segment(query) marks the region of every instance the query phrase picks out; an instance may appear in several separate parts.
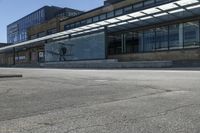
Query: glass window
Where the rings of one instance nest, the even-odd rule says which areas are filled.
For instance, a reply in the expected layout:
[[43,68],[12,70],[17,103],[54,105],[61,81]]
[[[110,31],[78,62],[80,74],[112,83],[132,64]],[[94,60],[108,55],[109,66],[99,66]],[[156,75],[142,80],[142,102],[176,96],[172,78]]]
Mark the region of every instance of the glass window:
[[160,27],[162,28],[157,28],[156,31],[156,49],[164,49],[168,48],[168,27]]
[[82,20],[81,23],[81,25],[86,25],[87,23],[87,21],[86,20]]
[[141,2],[136,4],[133,6],[134,11],[135,10],[138,10],[142,8],[143,7],[143,3]]
[[125,7],[124,10],[125,13],[128,13],[132,11],[132,6],[127,6],[129,7]]
[[42,37],[46,35],[46,32],[40,32],[38,35],[38,37]]
[[70,24],[70,28],[75,28],[75,24]]
[[153,0],[145,0],[144,2],[144,6],[146,6],[153,5],[155,1]]
[[109,41],[109,45],[108,52],[110,55],[117,54],[122,54],[122,35],[120,34],[113,34],[115,35],[111,35],[108,37]]
[[190,22],[184,23],[184,47],[193,46],[197,46],[199,43],[199,22],[197,21],[193,21],[195,22]]
[[143,37],[143,31],[140,31],[138,34],[138,38],[139,48],[139,52],[143,52],[143,40],[144,42]]
[[95,22],[99,21],[99,16],[95,16],[97,17],[93,17],[93,22]]
[[144,31],[143,44],[143,48],[144,52],[147,52],[154,51],[155,47],[155,30],[151,29],[151,30]]
[[169,0],[156,0],[156,3],[163,3]]
[[138,33],[134,32],[128,32],[130,33],[126,33],[125,36],[125,53],[134,53],[138,52],[139,46],[139,42]]
[[76,22],[75,25],[75,27],[79,27],[80,26],[80,22]]
[[87,24],[93,23],[92,22],[92,18],[88,18],[90,19],[87,19]]
[[36,33],[35,35],[33,35],[32,34],[31,39],[36,39],[37,37]]
[[123,14],[123,9],[117,9],[119,10],[115,10],[115,16],[117,16]]
[[48,35],[53,34],[57,32],[57,30],[58,29],[55,28],[47,30],[47,33]]
[[106,19],[106,14],[102,14],[101,16],[100,14],[100,20],[102,20]]
[[114,17],[114,11],[107,13],[107,17],[109,18]]
[[183,43],[180,41],[183,40],[183,36],[182,38],[183,33],[183,29],[181,24],[176,24],[174,25],[170,25],[169,28],[169,44],[170,48],[179,48],[183,46]]
[[65,25],[64,28],[66,30],[70,29],[70,25]]

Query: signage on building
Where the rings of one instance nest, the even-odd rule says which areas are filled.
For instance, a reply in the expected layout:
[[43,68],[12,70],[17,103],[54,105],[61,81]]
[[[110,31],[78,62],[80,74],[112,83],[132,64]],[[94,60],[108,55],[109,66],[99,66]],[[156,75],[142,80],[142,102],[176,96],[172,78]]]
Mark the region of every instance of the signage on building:
[[16,57],[15,58],[16,61],[21,61],[26,59],[26,56],[18,56]]
[[43,58],[44,56],[44,52],[39,52],[39,58]]

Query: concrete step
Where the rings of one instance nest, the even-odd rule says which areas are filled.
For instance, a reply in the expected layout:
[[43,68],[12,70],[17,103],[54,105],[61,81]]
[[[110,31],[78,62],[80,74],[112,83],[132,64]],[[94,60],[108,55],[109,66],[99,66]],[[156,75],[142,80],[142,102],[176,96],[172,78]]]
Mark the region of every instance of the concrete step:
[[193,60],[191,61],[173,61],[173,67],[200,67],[200,60]]
[[172,61],[142,61],[126,62],[108,61],[99,62],[93,61],[89,61],[85,62],[52,62],[41,64],[43,67],[48,68],[95,68],[99,69],[104,68],[110,69],[115,68],[168,68],[172,66]]

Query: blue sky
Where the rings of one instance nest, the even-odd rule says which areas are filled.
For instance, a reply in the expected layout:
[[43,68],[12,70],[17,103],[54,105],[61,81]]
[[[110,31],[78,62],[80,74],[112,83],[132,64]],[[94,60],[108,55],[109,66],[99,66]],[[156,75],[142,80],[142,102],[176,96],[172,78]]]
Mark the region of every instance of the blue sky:
[[78,9],[85,11],[98,7],[102,5],[104,0],[0,0],[0,38],[0,42],[7,42],[6,35],[6,26],[11,23],[32,12],[44,6],[45,5],[51,5],[63,7],[68,7]]

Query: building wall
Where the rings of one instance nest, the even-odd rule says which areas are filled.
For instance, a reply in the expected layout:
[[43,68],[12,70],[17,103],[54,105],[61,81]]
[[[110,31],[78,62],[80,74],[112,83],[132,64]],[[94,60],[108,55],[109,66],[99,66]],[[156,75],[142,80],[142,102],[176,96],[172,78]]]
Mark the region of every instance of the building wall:
[[18,64],[36,64],[44,61],[44,56],[42,57],[40,56],[40,52],[43,52],[43,56],[44,54],[44,48],[41,46],[35,46],[37,47],[28,48],[24,50],[22,50],[16,51],[15,56],[15,63]]
[[1,53],[0,56],[0,63],[1,67],[3,65],[13,65],[14,61],[13,63],[13,53]]
[[76,9],[67,8],[63,8],[63,9],[58,12],[57,12],[56,16],[63,20],[64,19],[68,19],[66,18],[73,17],[79,15],[83,13],[83,11],[76,10]]
[[78,37],[70,39],[60,41],[56,42],[49,43],[45,45],[45,61],[48,62],[68,61],[83,60],[88,60],[105,59],[105,35],[102,31],[102,33],[98,33],[90,35],[86,35],[81,37]]
[[156,61],[154,60],[161,61],[171,60],[175,61],[188,60],[186,61],[195,60],[200,60],[200,48],[196,49],[188,49],[180,50],[168,51],[164,51],[149,53],[140,53],[119,55],[109,55],[108,59],[118,59],[120,61]]
[[107,6],[103,6],[97,9],[95,9],[91,11],[88,12],[76,17],[69,19],[63,20],[60,25],[60,26],[61,31],[63,31],[66,29],[64,28],[65,26],[66,25],[77,22],[82,20],[87,19],[91,17],[92,17],[105,13],[112,11],[116,9],[118,9],[122,7],[128,6],[128,5],[142,1],[144,0],[127,0],[111,5]]
[[27,41],[27,31],[30,27],[35,25],[40,24],[50,19],[55,16],[57,11],[61,9],[62,8],[54,7],[44,6],[36,11],[20,19],[7,26],[7,42],[10,43],[17,43],[25,41]]
[[59,18],[54,18],[50,20],[46,22],[39,25],[34,26],[29,28],[28,31],[28,39],[34,39],[42,36],[40,36],[41,33],[45,33],[43,34],[46,35],[52,34],[60,31],[59,26],[60,22],[59,24]]

